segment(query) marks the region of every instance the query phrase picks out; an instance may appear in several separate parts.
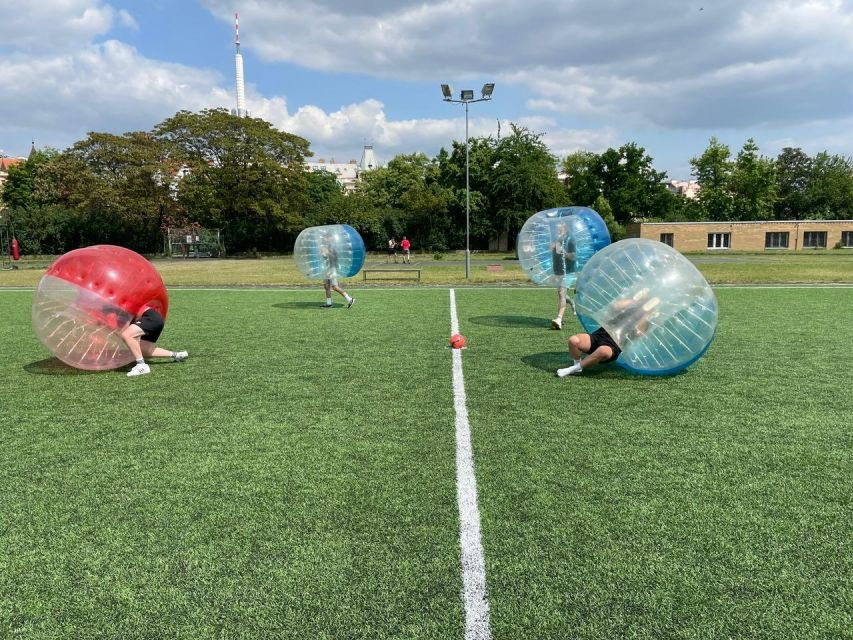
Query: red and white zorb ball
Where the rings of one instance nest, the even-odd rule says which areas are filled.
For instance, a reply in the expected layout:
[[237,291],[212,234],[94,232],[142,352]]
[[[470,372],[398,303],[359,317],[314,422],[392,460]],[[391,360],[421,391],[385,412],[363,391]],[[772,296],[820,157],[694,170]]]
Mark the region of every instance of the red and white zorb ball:
[[32,305],[32,323],[35,332],[43,344],[58,358],[72,367],[91,370],[113,369],[131,363],[134,358],[119,334],[143,308],[155,308],[165,319],[168,309],[168,294],[159,273],[148,260],[131,250],[112,245],[97,245],[68,252],[54,262],[40,281]]

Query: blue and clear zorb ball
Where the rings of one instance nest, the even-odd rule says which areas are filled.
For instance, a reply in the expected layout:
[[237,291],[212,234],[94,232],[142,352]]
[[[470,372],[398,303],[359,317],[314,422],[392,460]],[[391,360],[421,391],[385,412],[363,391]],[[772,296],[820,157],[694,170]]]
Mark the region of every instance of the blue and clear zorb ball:
[[545,286],[572,286],[586,263],[597,251],[610,244],[610,236],[605,221],[593,210],[586,207],[560,207],[539,212],[528,218],[518,236],[517,251],[521,265],[533,282]]
[[603,327],[623,351],[616,363],[632,372],[649,375],[666,375],[680,371],[694,362],[707,350],[714,338],[717,324],[718,306],[713,291],[697,268],[681,254],[667,245],[653,240],[634,238],[615,242],[594,255],[586,264],[577,281],[575,302],[578,318],[588,333]]
[[310,227],[303,230],[296,239],[294,250],[294,257],[297,267],[308,279],[332,279],[353,277],[361,270],[365,259],[365,245],[359,233],[349,225],[339,224]]

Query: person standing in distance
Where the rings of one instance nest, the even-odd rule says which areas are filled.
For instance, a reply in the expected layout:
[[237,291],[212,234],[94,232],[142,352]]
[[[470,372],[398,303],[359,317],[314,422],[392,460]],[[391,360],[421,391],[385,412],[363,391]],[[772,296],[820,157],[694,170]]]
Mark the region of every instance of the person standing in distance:
[[401,242],[401,246],[403,254],[403,262],[406,264],[410,264],[410,250],[411,244],[409,240],[403,235]]

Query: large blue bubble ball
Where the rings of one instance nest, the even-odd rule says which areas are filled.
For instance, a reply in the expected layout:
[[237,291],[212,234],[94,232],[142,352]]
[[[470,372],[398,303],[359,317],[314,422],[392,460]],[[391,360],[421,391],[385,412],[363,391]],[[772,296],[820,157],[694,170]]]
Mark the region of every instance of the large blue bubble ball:
[[681,254],[667,245],[653,240],[634,238],[614,243],[595,254],[586,264],[577,281],[575,303],[579,319],[588,333],[603,327],[623,351],[616,363],[631,372],[649,375],[669,375],[684,369],[700,358],[714,340],[718,316],[718,305],[713,291],[699,270]]
[[349,225],[338,224],[311,227],[304,229],[297,238],[294,248],[294,257],[297,267],[305,277],[312,279],[332,279],[352,277],[360,271],[365,261],[365,245],[359,233]]
[[575,284],[578,275],[588,261],[597,251],[610,244],[610,237],[606,224],[596,211],[587,207],[572,206],[556,208],[538,212],[529,218],[522,227],[517,240],[517,252],[522,267],[534,283],[545,286],[561,286],[570,287]]

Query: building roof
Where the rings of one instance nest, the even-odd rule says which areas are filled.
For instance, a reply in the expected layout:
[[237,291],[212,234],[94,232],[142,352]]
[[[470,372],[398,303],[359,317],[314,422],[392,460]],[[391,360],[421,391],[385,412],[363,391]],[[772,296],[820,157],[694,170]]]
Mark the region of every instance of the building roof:
[[4,171],[8,171],[10,167],[21,163],[27,160],[23,158],[1,157],[0,160],[0,170]]

